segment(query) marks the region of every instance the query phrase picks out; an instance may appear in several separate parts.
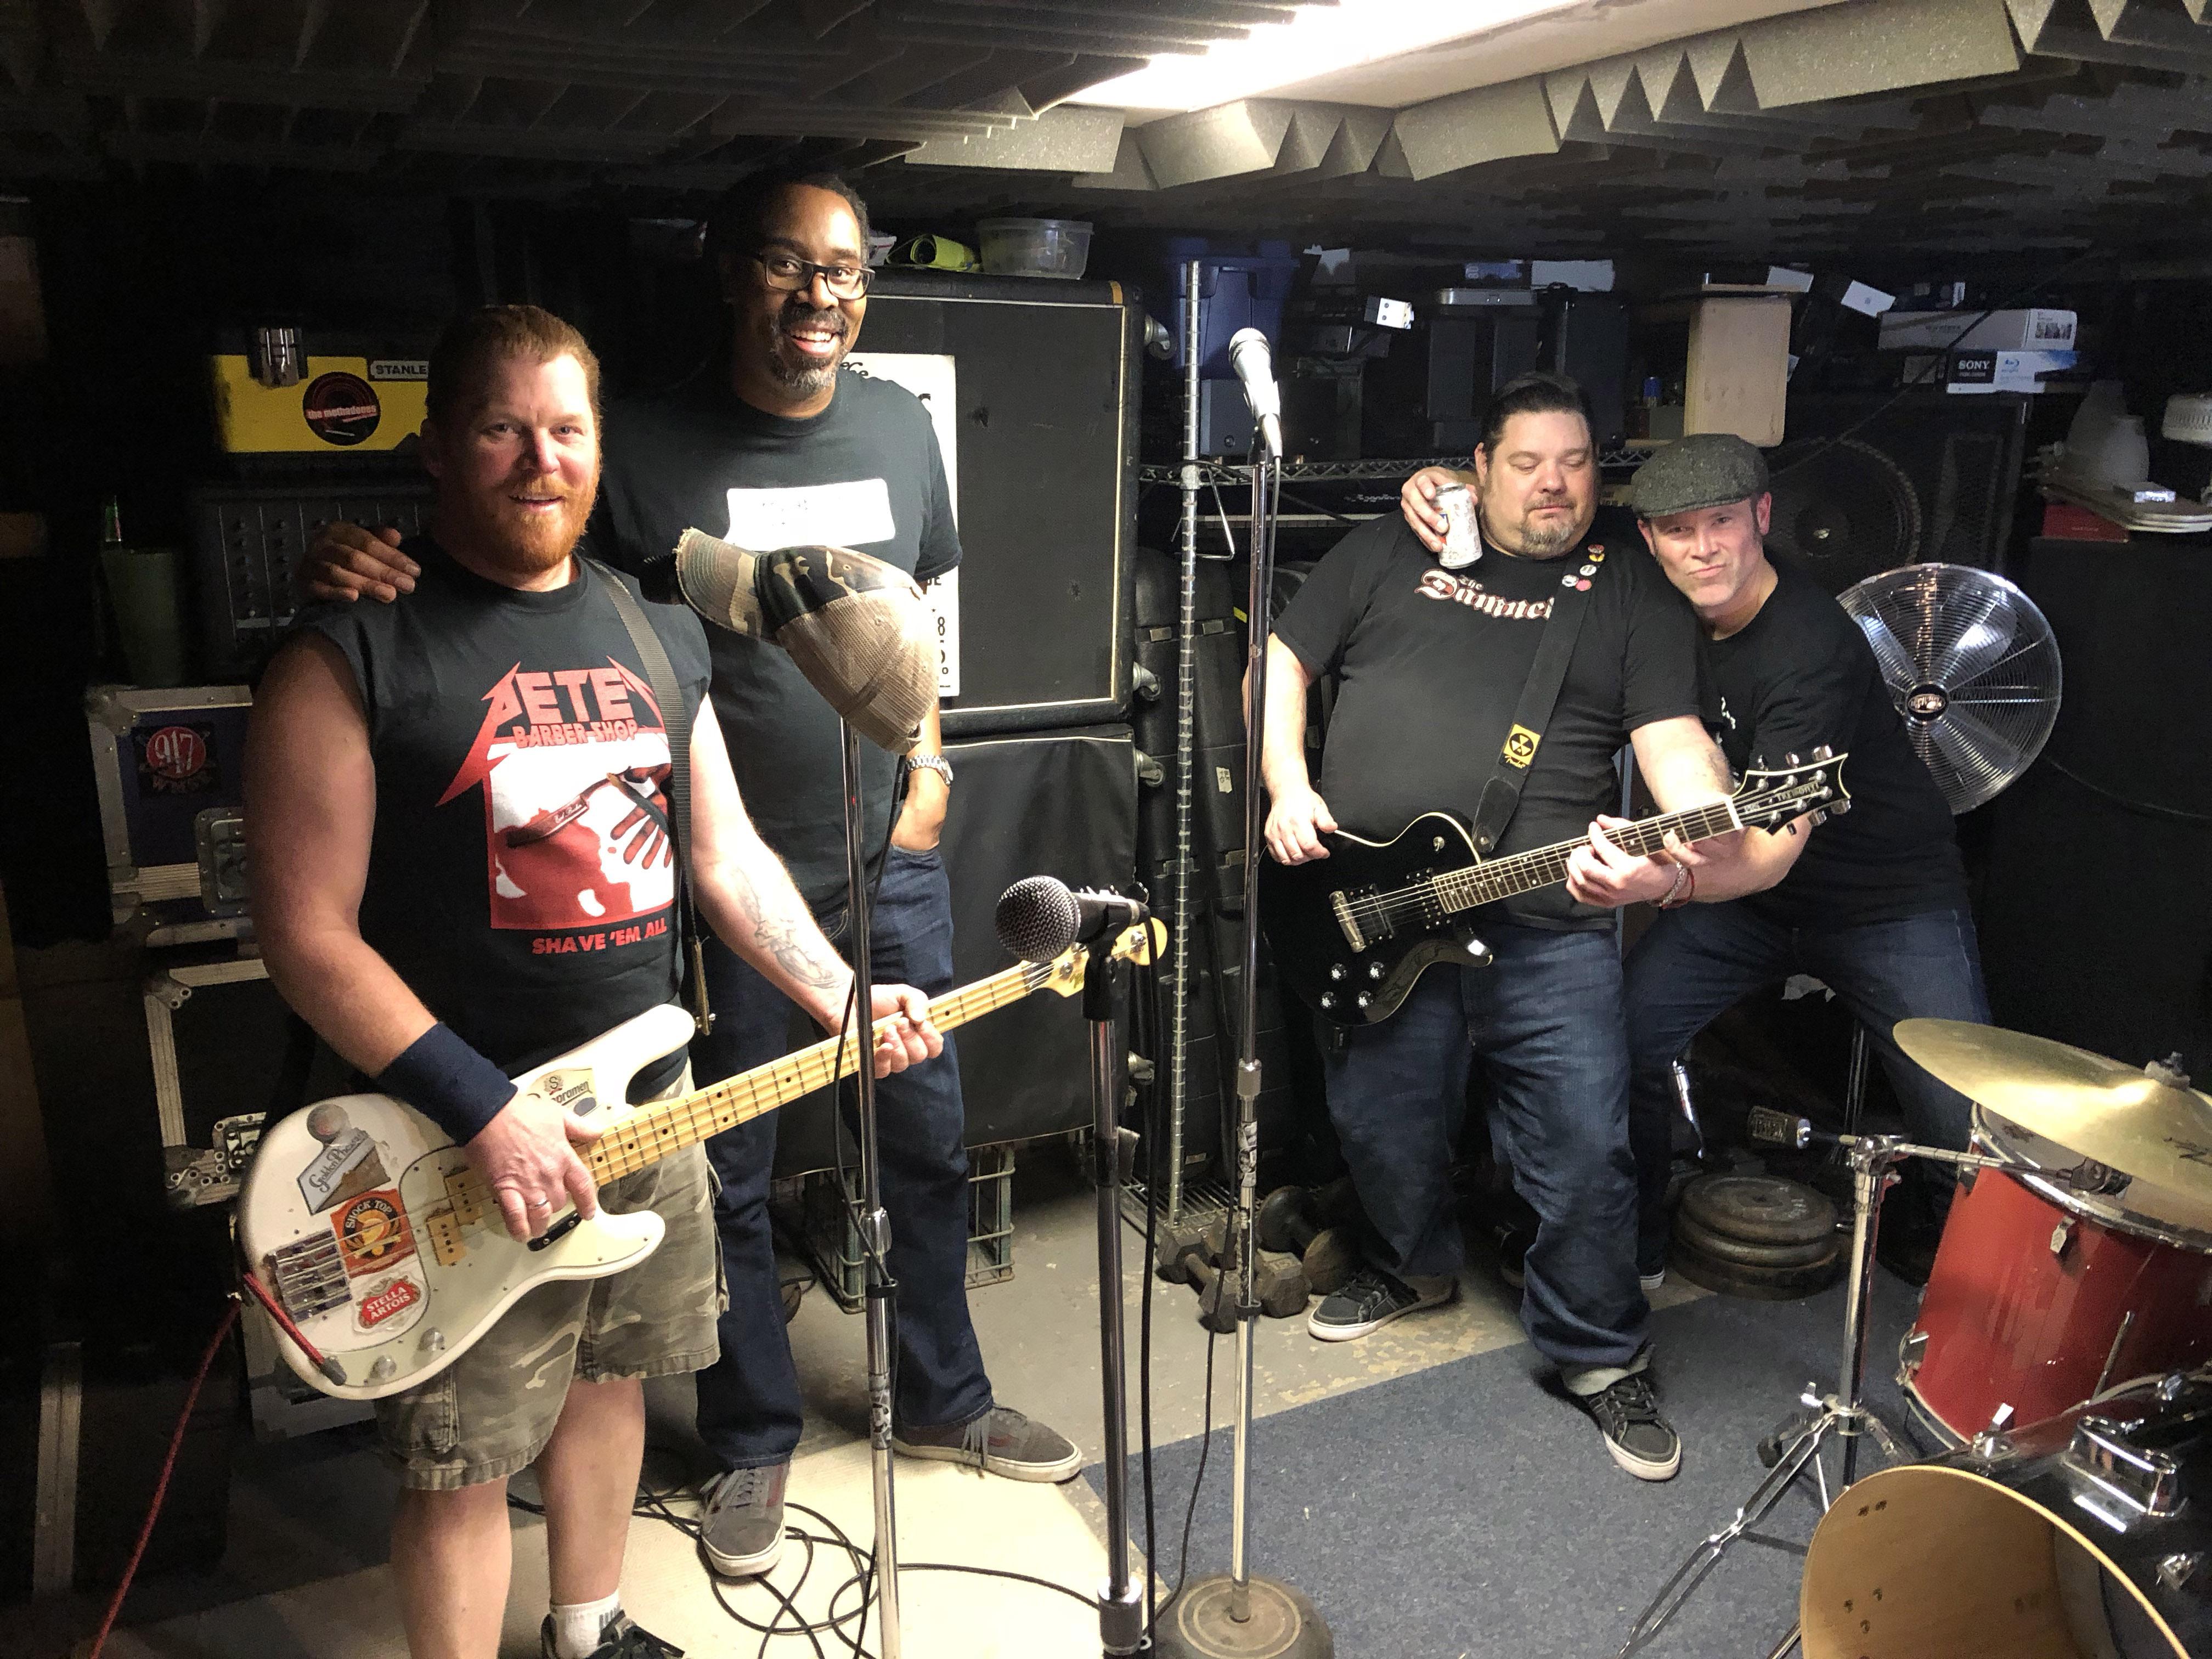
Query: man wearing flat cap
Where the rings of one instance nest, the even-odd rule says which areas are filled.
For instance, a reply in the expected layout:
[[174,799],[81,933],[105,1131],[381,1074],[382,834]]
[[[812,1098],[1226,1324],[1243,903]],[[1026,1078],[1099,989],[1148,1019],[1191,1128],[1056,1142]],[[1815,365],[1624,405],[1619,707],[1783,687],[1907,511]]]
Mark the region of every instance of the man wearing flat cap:
[[[1632,1126],[1642,1190],[1642,1259],[1664,1260],[1670,1120],[1669,1066],[1700,1029],[1748,992],[1802,973],[1820,978],[1866,1028],[1905,1111],[1912,1139],[1964,1150],[1970,1129],[1970,1103],[1905,1058],[1890,1034],[1901,1018],[1929,1017],[1986,1023],[1989,1016],[1964,873],[1947,801],[1908,739],[1868,641],[1840,605],[1804,574],[1768,560],[1763,544],[1773,507],[1765,463],[1756,447],[1734,434],[1699,434],[1663,447],[1634,475],[1631,500],[1646,544],[1703,623],[1706,670],[1718,698],[1719,740],[1732,769],[1784,765],[1823,746],[1849,757],[1844,779],[1852,809],[1814,830],[1802,819],[1791,833],[1746,837],[1743,861],[1765,865],[1767,879],[1733,902],[1692,904],[1657,916],[1627,960],[1625,987],[1632,1057]],[[1915,1169],[1881,1232],[1889,1264],[1923,1278],[1951,1185]],[[1695,871],[1699,852],[1693,847],[1676,855]]]

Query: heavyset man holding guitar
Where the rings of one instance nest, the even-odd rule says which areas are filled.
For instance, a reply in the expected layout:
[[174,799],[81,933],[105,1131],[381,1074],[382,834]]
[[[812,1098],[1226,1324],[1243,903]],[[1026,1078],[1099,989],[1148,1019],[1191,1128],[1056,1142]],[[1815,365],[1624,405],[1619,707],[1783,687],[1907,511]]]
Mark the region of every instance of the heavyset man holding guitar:
[[[1284,876],[1329,855],[1340,825],[1362,837],[1391,837],[1423,812],[1449,811],[1474,825],[1475,848],[1509,855],[1561,844],[1554,882],[1510,897],[1481,929],[1484,964],[1420,975],[1387,1020],[1355,1024],[1390,972],[1381,960],[1343,971],[1346,1042],[1324,1062],[1330,1112],[1384,1255],[1318,1307],[1309,1322],[1316,1337],[1344,1340],[1452,1296],[1463,1251],[1449,1179],[1471,1057],[1480,1054],[1495,1089],[1494,1130],[1540,1222],[1525,1258],[1525,1328],[1596,1421],[1614,1461],[1639,1479],[1665,1480],[1680,1468],[1680,1440],[1661,1415],[1649,1376],[1649,1310],[1636,1260],[1637,1182],[1628,1132],[1629,1046],[1621,1012],[1621,971],[1608,910],[1639,899],[1680,904],[1750,890],[1766,878],[1765,830],[1736,830],[1724,807],[1698,854],[1671,832],[1662,852],[1636,856],[1613,842],[1616,750],[1628,743],[1659,806],[1674,813],[1728,800],[1728,764],[1702,726],[1695,621],[1623,527],[1595,530],[1597,464],[1585,400],[1570,380],[1531,374],[1501,388],[1486,413],[1476,462],[1481,551],[1448,568],[1397,519],[1362,526],[1326,557],[1279,619],[1271,641],[1262,757],[1272,803],[1265,834]],[[1416,918],[1425,904],[1362,890],[1331,901],[1347,937]],[[1338,684],[1318,790],[1309,775],[1304,744],[1307,686],[1326,673]],[[1454,862],[1448,834],[1428,838],[1434,864]],[[1285,916],[1293,906],[1262,892],[1261,915]]]
[[[247,764],[258,933],[276,988],[337,1053],[467,1150],[425,1200],[415,1145],[368,1133],[336,1101],[303,1115],[314,1156],[272,1175],[276,1144],[264,1146],[255,1180],[297,1188],[320,1234],[255,1258],[299,1322],[331,1309],[348,1332],[404,1331],[407,1340],[358,1377],[323,1358],[361,1394],[472,1334],[428,1307],[495,1252],[471,1242],[487,1186],[511,1235],[556,1258],[596,1211],[654,1213],[638,1231],[665,1239],[641,1263],[611,1275],[540,1284],[422,1384],[377,1400],[380,1430],[403,1480],[391,1562],[416,1659],[489,1659],[498,1645],[511,1559],[505,1477],[535,1462],[546,1507],[552,1602],[540,1639],[546,1659],[643,1659],[672,1651],[622,1613],[617,1587],[644,1439],[643,1377],[697,1370],[717,1354],[718,1267],[699,1106],[658,1132],[684,1148],[628,1147],[605,1187],[577,1153],[621,1108],[628,1066],[555,1070],[519,1093],[509,1079],[633,1015],[659,1033],[628,1092],[662,1099],[683,1091],[690,1022],[665,1006],[677,997],[684,795],[690,794],[690,878],[697,908],[725,942],[830,1030],[844,1020],[852,975],[744,814],[717,722],[700,714],[709,669],[703,628],[687,611],[641,605],[629,580],[574,554],[599,483],[597,364],[580,334],[535,307],[497,307],[458,321],[432,356],[422,453],[438,484],[430,533],[408,547],[421,574],[406,605],[324,608],[275,659],[258,694]],[[895,1071],[941,1052],[926,997],[908,986],[878,987],[877,1071]]]

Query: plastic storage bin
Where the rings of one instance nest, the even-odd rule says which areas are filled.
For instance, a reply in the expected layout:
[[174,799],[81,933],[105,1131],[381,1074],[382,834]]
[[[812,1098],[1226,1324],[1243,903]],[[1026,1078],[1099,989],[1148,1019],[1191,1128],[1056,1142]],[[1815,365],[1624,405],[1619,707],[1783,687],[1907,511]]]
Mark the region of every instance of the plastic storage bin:
[[997,218],[980,222],[977,227],[982,265],[987,273],[1076,279],[1084,276],[1093,227],[1090,222],[1055,219]]

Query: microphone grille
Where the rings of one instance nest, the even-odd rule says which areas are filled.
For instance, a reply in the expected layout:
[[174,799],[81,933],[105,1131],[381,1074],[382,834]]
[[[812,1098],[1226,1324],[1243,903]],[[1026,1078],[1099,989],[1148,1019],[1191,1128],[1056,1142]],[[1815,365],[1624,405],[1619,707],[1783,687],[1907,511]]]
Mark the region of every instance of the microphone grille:
[[1041,874],[1016,882],[1001,896],[994,912],[994,929],[1001,945],[1020,961],[1045,962],[1057,958],[1073,944],[1080,926],[1080,914],[1073,894],[1062,881]]

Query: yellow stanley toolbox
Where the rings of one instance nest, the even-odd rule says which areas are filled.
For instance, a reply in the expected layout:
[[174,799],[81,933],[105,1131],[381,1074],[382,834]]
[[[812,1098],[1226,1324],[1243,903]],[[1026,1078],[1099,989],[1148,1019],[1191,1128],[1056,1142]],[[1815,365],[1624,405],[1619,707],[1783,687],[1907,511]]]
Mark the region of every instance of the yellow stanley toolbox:
[[428,364],[425,357],[336,356],[295,357],[286,374],[256,375],[254,360],[243,352],[211,356],[212,391],[220,447],[234,454],[296,454],[393,450],[418,434],[425,412]]

